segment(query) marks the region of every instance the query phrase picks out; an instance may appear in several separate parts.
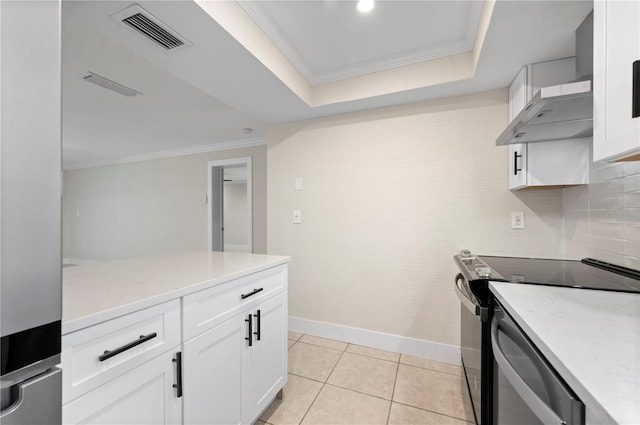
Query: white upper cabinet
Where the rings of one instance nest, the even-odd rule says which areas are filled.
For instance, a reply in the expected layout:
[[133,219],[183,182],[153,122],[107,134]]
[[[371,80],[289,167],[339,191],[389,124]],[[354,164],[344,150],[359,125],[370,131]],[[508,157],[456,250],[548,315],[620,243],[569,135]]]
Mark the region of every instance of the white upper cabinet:
[[[513,144],[509,144],[509,189],[514,190],[530,188],[548,188],[563,187],[584,184],[588,184],[589,150],[589,140],[584,138],[544,142]],[[571,82],[575,77],[575,58],[567,58],[558,60],[524,66],[516,76],[509,88],[509,123],[525,108],[541,87]]]
[[636,65],[635,88],[633,83],[634,75],[633,68],[635,62],[640,61],[640,1],[613,1],[595,0],[594,6],[594,161],[605,161],[640,160],[640,111],[636,110],[635,118],[632,104],[636,103],[636,109],[640,109],[640,70],[640,64]]

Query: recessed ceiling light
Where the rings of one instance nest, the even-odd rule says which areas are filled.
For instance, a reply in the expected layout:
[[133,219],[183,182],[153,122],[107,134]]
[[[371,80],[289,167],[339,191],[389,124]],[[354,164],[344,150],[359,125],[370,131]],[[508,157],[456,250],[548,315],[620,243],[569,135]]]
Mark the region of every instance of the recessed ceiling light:
[[357,8],[360,12],[365,13],[369,12],[374,8],[375,4],[374,0],[359,0],[357,3]]

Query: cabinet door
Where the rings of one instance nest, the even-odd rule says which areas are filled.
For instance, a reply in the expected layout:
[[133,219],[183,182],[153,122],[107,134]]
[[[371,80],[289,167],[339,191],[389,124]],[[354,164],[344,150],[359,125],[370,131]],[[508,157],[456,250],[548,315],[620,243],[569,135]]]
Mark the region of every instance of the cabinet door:
[[640,1],[595,1],[594,6],[594,160],[613,160],[640,152],[640,117],[632,118],[632,93],[633,63],[640,59]]
[[243,409],[242,422],[246,424],[252,423],[260,412],[265,409],[286,382],[287,378],[287,299],[285,292],[261,303],[253,313],[254,321],[253,325],[254,337],[251,348],[245,344],[244,351],[245,373],[243,373]]
[[527,186],[527,144],[511,144],[509,147],[509,189],[518,189]]
[[509,88],[509,122],[511,122],[526,106],[530,99],[530,95],[528,81],[528,67],[524,66],[514,79]]
[[241,412],[241,369],[244,339],[247,334],[246,325],[244,315],[233,318],[202,334],[188,341],[184,345],[183,393],[184,409],[184,424],[239,424]]
[[63,424],[102,424],[106,425],[163,424],[180,424],[182,409],[181,399],[177,397],[174,387],[176,372],[173,352],[169,352],[147,362],[124,375],[105,384],[63,406]]

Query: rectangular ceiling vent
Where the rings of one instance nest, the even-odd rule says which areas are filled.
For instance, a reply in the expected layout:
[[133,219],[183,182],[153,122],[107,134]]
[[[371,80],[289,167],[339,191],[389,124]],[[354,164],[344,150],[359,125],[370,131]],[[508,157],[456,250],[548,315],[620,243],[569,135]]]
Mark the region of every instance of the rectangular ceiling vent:
[[175,51],[193,44],[191,43],[161,21],[142,8],[138,4],[134,4],[112,15],[110,17],[125,24],[130,28],[143,35],[167,51]]

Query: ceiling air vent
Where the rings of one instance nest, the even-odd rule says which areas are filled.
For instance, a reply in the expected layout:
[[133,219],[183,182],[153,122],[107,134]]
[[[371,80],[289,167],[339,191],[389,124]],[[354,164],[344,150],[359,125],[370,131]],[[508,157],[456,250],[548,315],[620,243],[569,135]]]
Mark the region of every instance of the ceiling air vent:
[[137,4],[133,4],[125,9],[112,15],[112,18],[125,24],[132,29],[146,37],[167,51],[174,51],[184,47],[193,45],[190,42],[156,18]]

